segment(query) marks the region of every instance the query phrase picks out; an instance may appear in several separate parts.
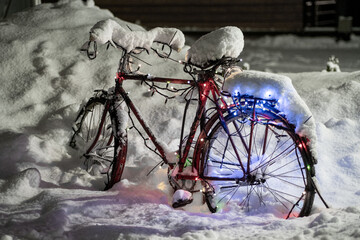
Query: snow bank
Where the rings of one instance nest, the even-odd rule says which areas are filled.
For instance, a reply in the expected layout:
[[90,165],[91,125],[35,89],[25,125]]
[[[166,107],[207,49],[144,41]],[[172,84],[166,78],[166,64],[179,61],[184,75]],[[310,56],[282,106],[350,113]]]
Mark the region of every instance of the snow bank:
[[359,120],[360,108],[359,104],[360,100],[360,71],[349,73],[306,73],[296,74],[286,73],[293,81],[293,83],[299,94],[310,108],[316,121],[317,147],[318,161],[316,174],[325,197],[332,206],[357,206],[358,204],[360,193],[358,177],[360,168],[360,162],[358,161],[360,154],[360,122]]
[[285,34],[287,35],[267,36],[261,37],[257,39],[254,39],[246,43],[250,46],[256,46],[276,48],[295,49],[345,49],[360,48],[360,37],[357,35],[352,35],[351,37],[352,41],[350,42],[343,41],[335,42],[335,38],[323,37],[317,37],[315,40],[314,37],[303,37],[299,38],[298,36],[290,34]]
[[224,27],[211,32],[199,38],[191,47],[187,52],[185,60],[199,66],[206,66],[210,61],[214,61],[222,58],[223,57],[228,57],[235,58],[239,56],[243,49],[244,45],[244,39],[242,31],[236,27],[227,26],[229,27]]
[[8,205],[20,204],[24,201],[29,199],[37,195],[40,191],[39,187],[41,179],[40,172],[35,168],[29,168],[17,174],[1,184],[0,189],[1,194],[0,197],[0,204],[10,204]]

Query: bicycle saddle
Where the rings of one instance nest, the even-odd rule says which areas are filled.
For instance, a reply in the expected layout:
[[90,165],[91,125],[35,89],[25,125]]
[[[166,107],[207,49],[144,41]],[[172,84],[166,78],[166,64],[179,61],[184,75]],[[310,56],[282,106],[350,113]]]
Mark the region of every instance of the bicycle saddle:
[[216,30],[204,35],[197,40],[191,47],[187,52],[185,59],[188,62],[193,64],[197,66],[204,67],[225,57],[233,58],[237,58],[243,50],[244,44],[244,40],[242,31],[238,27],[228,26]]

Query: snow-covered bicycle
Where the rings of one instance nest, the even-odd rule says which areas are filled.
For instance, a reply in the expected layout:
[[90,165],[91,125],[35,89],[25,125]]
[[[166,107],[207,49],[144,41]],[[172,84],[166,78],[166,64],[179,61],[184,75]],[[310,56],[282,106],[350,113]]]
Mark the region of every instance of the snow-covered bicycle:
[[[201,37],[188,51],[184,61],[176,61],[171,58],[172,49],[179,50],[184,46],[184,36],[179,29],[167,28],[158,28],[148,31],[128,31],[112,20],[98,22],[90,31],[90,40],[86,45],[87,55],[92,59],[96,57],[96,43],[111,44],[122,53],[115,81],[115,86],[106,91],[100,90],[82,107],[75,121],[71,145],[82,152],[88,171],[100,171],[106,178],[106,189],[110,188],[120,180],[125,167],[128,144],[127,140],[128,122],[143,137],[145,145],[160,157],[163,163],[169,166],[168,176],[170,184],[175,190],[174,208],[192,202],[191,193],[201,192],[211,212],[220,211],[230,200],[236,202],[246,210],[251,212],[266,211],[288,218],[308,215],[311,210],[316,190],[314,182],[315,172],[314,166],[316,162],[306,133],[311,133],[306,126],[311,121],[302,102],[297,101],[297,95],[288,78],[281,76],[241,70],[237,65],[239,61],[238,57],[243,47],[243,36],[241,30],[235,27],[227,27],[219,29]],[[140,111],[133,102],[129,93],[123,87],[123,83],[134,80],[140,81],[154,93],[158,93],[168,99],[171,94],[181,95],[185,99],[183,123],[191,102],[197,102],[197,109],[188,134],[184,136],[185,123],[183,124],[178,151],[172,151],[156,137],[150,127],[143,119]],[[172,60],[184,66],[184,70],[193,80],[156,77],[138,72],[139,68],[133,69],[133,60],[138,58],[139,52],[154,52],[158,57]],[[296,107],[296,111],[285,111]],[[183,196],[178,199],[176,192]],[[153,148],[149,146],[151,141]]]

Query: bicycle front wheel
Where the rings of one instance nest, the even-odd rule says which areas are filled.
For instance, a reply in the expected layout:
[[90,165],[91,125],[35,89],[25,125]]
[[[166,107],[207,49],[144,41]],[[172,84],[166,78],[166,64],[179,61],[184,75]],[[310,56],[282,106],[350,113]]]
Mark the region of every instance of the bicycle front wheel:
[[[87,171],[97,179],[100,184],[105,183],[105,189],[111,188],[116,182],[120,181],[124,166],[124,162],[126,157],[127,143],[126,138],[122,139],[121,144],[116,136],[114,137],[112,125],[112,116],[110,113],[110,103],[103,94],[100,96],[96,96],[91,98],[80,111],[75,122],[74,131],[70,145],[78,150],[81,156],[84,160],[84,165]],[[114,150],[119,148],[119,151]]]
[[212,126],[204,128],[209,130],[207,142],[203,151],[202,166],[202,176],[208,183],[211,190],[205,194],[208,207],[213,212],[219,211],[227,203],[231,200],[236,201],[241,208],[249,212],[270,212],[285,218],[302,216],[306,216],[310,213],[314,198],[315,191],[310,178],[314,176],[313,165],[311,158],[311,154],[305,146],[300,137],[294,132],[294,128],[281,116],[266,110],[256,108],[251,114],[242,113],[238,115],[234,112],[225,117],[226,124],[217,121]]

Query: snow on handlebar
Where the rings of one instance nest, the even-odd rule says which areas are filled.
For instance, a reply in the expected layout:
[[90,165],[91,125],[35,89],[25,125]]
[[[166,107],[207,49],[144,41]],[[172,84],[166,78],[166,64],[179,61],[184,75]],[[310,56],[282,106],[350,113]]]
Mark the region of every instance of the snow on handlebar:
[[183,33],[179,30],[175,28],[155,28],[148,31],[133,31],[125,29],[112,19],[107,19],[109,20],[104,20],[97,23],[91,28],[90,33],[90,42],[95,41],[101,44],[109,43],[116,48],[119,46],[125,50],[125,51],[130,52],[137,48],[149,50],[154,42],[158,42],[163,43],[169,46],[176,51],[180,51],[183,47],[185,43],[185,38]]

